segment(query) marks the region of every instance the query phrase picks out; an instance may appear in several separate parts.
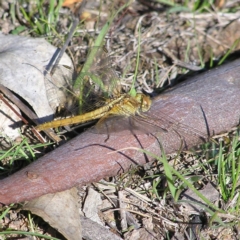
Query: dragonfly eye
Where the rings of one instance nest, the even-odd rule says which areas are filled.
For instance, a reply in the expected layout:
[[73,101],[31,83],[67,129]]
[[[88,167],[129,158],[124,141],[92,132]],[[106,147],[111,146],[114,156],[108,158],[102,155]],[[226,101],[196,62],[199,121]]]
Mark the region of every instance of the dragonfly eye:
[[148,111],[150,109],[152,101],[151,100],[149,96],[139,93],[136,96],[136,98],[140,104],[141,111],[144,112]]
[[143,95],[142,107],[142,111],[145,112],[149,110],[151,106],[152,102],[149,96]]

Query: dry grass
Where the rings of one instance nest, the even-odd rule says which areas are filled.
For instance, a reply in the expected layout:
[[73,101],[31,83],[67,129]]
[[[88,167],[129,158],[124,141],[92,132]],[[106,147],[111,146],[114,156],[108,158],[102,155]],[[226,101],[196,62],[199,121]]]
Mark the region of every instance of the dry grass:
[[[125,239],[239,239],[239,171],[238,166],[240,158],[239,149],[239,137],[236,130],[228,136],[229,140],[221,141],[221,145],[217,147],[213,143],[202,146],[194,151],[168,157],[169,167],[161,158],[157,158],[155,162],[141,168],[134,169],[126,174],[111,179],[102,181],[91,186],[95,190],[101,193],[102,203],[99,207],[102,221],[116,231]],[[170,86],[175,83],[176,76],[187,73],[191,70],[213,67],[219,62],[229,49],[233,52],[239,49],[239,21],[235,20],[240,16],[240,9],[230,0],[227,5],[220,10],[215,6],[206,6],[205,11],[176,12],[177,6],[170,8],[158,1],[140,1],[132,3],[127,11],[120,14],[114,21],[106,37],[106,44],[113,60],[113,66],[121,77],[121,83],[125,91],[130,90],[133,80],[137,75],[134,87],[138,91],[144,91],[148,93],[159,92],[160,88]],[[3,32],[8,33],[14,31],[22,35],[47,37],[54,45],[61,46],[64,41],[70,21],[70,12],[66,9],[54,17],[50,25],[45,25],[44,21],[40,21],[39,26],[27,20],[22,11],[20,3],[13,9],[14,5],[6,2],[0,4],[0,24]],[[97,10],[91,12],[91,17],[85,26],[81,25],[75,33],[70,46],[67,51],[72,58],[76,66],[83,61],[81,53],[98,35],[109,14],[109,5],[117,7],[122,3],[116,0],[113,5],[104,2],[100,14]],[[0,229],[4,230],[10,228],[20,231],[32,231],[30,216],[11,208],[2,213]],[[189,202],[193,196],[197,195],[194,189],[203,194],[215,207],[211,207],[202,199],[203,206],[196,209],[191,208]],[[56,236],[49,227],[43,224],[34,223],[34,230],[43,233],[48,232],[52,237]],[[37,6],[31,1],[24,10],[35,13]],[[166,177],[166,171],[172,172],[172,180],[174,189],[170,189],[169,181]],[[192,9],[194,0],[186,7],[183,1],[182,6]],[[84,203],[85,191],[82,191],[81,199]],[[185,191],[185,204],[178,201],[183,199]],[[204,192],[207,185],[210,189],[208,193]],[[135,71],[137,61],[139,64],[136,75]],[[45,4],[43,8],[48,9],[49,5]],[[1,236],[1,240],[8,237]],[[125,221],[120,221],[120,216]],[[216,195],[210,196],[210,192]],[[98,23],[95,27],[96,19]],[[209,183],[213,184],[212,188]]]

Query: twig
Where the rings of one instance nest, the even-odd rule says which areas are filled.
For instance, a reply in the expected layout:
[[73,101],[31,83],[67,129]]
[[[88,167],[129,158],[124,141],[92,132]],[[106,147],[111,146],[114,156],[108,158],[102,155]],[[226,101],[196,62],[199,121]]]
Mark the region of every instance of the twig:
[[[7,88],[1,84],[0,85],[0,91],[12,102],[27,116],[36,124],[39,124],[38,116],[29,108],[15,95]],[[8,107],[26,124],[29,124],[27,120],[20,115],[19,114],[5,99],[1,97],[1,98]],[[62,140],[56,135],[54,137],[52,133],[50,131],[49,129],[46,133],[51,139],[58,142]],[[44,143],[45,141],[38,131],[36,131],[33,127],[32,129],[33,131],[40,142]]]
[[160,48],[159,46],[158,50],[162,52],[173,60],[174,65],[175,65],[186,68],[187,69],[194,71],[197,71],[202,70],[202,67],[191,65],[193,64],[189,64],[178,59],[166,48]]
[[87,2],[87,0],[83,0],[80,7],[78,9],[73,16],[73,21],[72,26],[70,30],[66,40],[63,46],[57,56],[56,55],[55,63],[50,65],[49,67],[48,65],[45,71],[45,75],[48,72],[50,72],[51,75],[53,75],[55,71],[57,66],[58,66],[61,59],[69,44],[69,43],[71,40],[75,30],[79,22],[80,15],[81,15],[84,9]]

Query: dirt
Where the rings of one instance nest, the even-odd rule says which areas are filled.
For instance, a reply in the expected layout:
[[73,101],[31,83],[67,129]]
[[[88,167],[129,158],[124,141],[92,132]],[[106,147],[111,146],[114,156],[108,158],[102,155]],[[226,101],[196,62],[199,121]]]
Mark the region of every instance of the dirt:
[[[130,89],[136,66],[138,47],[139,42],[141,43],[137,82],[135,84],[136,89],[152,94],[159,92],[162,87],[172,86],[176,81],[176,77],[185,74],[198,70],[207,69],[217,64],[228,50],[232,54],[229,59],[235,58],[235,54],[239,49],[240,23],[239,19],[240,11],[237,7],[235,1],[229,1],[223,5],[217,3],[204,12],[198,13],[192,13],[181,10],[177,12],[170,12],[171,8],[156,1],[142,1],[134,1],[128,9],[120,13],[114,21],[106,38],[106,44],[113,60],[113,66],[121,77],[123,87],[126,91]],[[134,230],[128,230],[124,233],[120,233],[121,227],[120,221],[113,229],[124,239],[239,239],[238,223],[231,227],[218,226],[215,230],[209,222],[210,216],[203,211],[195,212],[175,203],[169,194],[163,198],[166,181],[164,176],[154,180],[161,182],[158,193],[147,191],[143,195],[147,200],[143,199],[126,191],[124,187],[128,186],[136,192],[150,189],[151,181],[142,177],[150,177],[162,171],[162,165],[155,161],[145,169],[136,169],[133,174],[123,175],[112,179],[115,186],[113,192],[101,195],[102,199],[107,195],[109,199],[115,199],[121,189],[130,207],[132,220],[127,223],[132,223]],[[99,2],[95,1],[94,6],[89,3],[84,13],[89,17],[83,29],[79,28],[72,40],[67,50],[77,67],[83,61],[81,53],[96,37],[110,14],[110,5],[117,9],[124,1],[116,0],[114,1],[103,1],[102,9],[99,14]],[[10,34],[22,25],[25,29],[17,34],[26,36],[37,37],[36,31],[28,31],[31,27],[21,14],[20,6],[24,7],[26,11],[35,11],[36,6],[34,1],[22,4],[12,3],[12,1],[1,1],[0,6],[0,21],[1,31],[5,34]],[[201,176],[201,180],[195,184],[198,190],[203,190],[209,182],[216,183],[217,179],[208,176],[215,173],[214,169],[207,174],[201,169],[194,168],[193,166],[198,164],[199,160],[191,154],[187,153],[178,156],[176,169],[180,170],[191,167],[195,169],[192,174]],[[7,216],[0,221],[0,230],[11,229],[30,231],[31,228],[25,213],[12,209]],[[73,5],[70,10],[66,8],[62,9],[56,27],[58,34],[54,36],[42,36],[50,39],[53,45],[62,46],[64,40],[57,37],[66,35],[71,20],[71,11],[75,11],[77,7]],[[103,223],[108,226],[116,216],[102,206],[99,211],[103,212]],[[55,236],[54,230],[44,223],[37,230],[42,233],[47,233]],[[222,201],[218,195],[214,202],[219,205]],[[225,216],[221,220],[228,222],[232,221]],[[11,15],[10,8],[15,8],[15,14]],[[192,1],[189,1],[189,8],[193,7]],[[47,2],[44,6],[45,12],[48,8]],[[172,165],[177,160],[173,156]],[[86,193],[80,198],[83,202]],[[36,11],[33,17],[38,17]],[[208,162],[205,157],[202,162]]]

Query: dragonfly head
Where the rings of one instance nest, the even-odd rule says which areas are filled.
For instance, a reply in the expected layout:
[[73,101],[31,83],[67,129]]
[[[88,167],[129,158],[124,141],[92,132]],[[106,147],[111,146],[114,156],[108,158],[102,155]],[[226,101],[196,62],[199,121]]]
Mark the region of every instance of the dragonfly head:
[[136,98],[136,99],[140,104],[141,111],[144,112],[148,111],[150,109],[152,102],[149,96],[146,95],[141,93],[137,93]]

